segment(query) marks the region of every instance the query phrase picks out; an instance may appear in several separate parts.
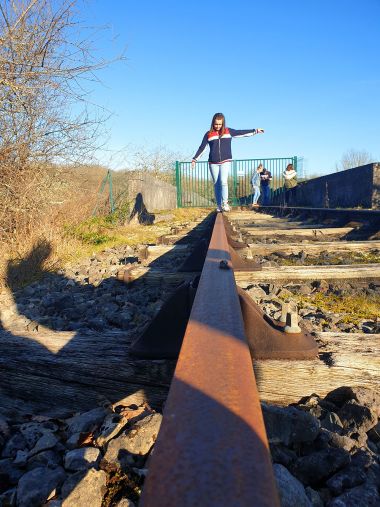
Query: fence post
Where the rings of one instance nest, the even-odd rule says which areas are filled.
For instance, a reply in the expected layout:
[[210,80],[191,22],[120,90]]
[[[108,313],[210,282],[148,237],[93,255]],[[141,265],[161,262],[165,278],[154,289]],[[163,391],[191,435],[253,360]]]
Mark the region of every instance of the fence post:
[[176,179],[177,199],[177,207],[180,208],[182,207],[182,195],[180,185],[180,168],[179,161],[176,161],[175,164],[175,175]]
[[237,199],[237,194],[238,196],[237,189],[238,184],[237,179],[237,161],[235,160],[233,160],[233,192],[232,205],[236,205],[238,204]]

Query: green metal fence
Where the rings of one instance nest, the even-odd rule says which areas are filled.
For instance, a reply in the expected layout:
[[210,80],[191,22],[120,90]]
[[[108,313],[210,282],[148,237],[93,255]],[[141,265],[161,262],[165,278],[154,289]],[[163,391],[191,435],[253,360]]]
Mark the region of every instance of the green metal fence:
[[[231,205],[246,205],[252,203],[252,193],[251,182],[252,174],[260,163],[272,173],[271,190],[271,199],[273,203],[280,203],[283,195],[283,172],[288,164],[292,163],[297,171],[297,156],[292,157],[252,159],[240,160],[233,160],[231,164],[231,170],[228,179],[229,201]],[[177,203],[178,207],[215,207],[214,187],[209,168],[208,162],[197,162],[193,170],[190,162],[181,162],[177,161],[175,169],[176,173]]]

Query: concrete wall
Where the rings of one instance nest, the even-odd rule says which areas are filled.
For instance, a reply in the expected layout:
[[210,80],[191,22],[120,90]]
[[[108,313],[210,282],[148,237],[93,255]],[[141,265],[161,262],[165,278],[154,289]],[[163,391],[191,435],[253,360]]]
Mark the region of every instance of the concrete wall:
[[380,163],[373,163],[363,166],[342,171],[299,183],[297,190],[297,206],[324,207],[336,208],[337,207],[353,207],[374,208],[380,208]]
[[176,187],[164,181],[157,179],[150,175],[145,173],[140,173],[136,171],[132,171],[119,174],[114,177],[114,194],[117,207],[128,201],[133,203],[138,196],[139,202],[139,206],[144,206],[149,211],[155,211],[169,209],[173,209],[177,207],[177,196]]

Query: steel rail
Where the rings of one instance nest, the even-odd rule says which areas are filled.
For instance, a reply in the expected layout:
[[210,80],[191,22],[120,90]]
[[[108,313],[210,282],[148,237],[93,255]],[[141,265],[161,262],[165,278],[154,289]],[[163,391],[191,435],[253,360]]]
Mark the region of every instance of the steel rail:
[[269,449],[250,354],[245,335],[242,317],[222,214],[218,214],[196,294],[164,412],[161,428],[148,465],[149,470],[140,503],[144,507],[207,507],[236,506],[275,507],[280,505],[273,473]]

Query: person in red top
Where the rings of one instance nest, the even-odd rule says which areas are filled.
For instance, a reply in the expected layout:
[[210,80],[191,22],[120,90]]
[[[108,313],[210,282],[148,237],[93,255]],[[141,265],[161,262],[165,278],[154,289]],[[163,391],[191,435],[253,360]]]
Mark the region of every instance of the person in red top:
[[210,171],[214,184],[215,197],[217,205],[217,211],[229,211],[228,198],[228,174],[230,169],[232,157],[231,146],[231,140],[235,137],[245,137],[252,136],[259,133],[264,133],[263,129],[238,130],[226,127],[225,116],[221,113],[216,113],[213,117],[211,124],[210,130],[206,132],[198,149],[192,160],[192,168],[205,150],[208,144],[210,149],[209,156],[209,165]]

